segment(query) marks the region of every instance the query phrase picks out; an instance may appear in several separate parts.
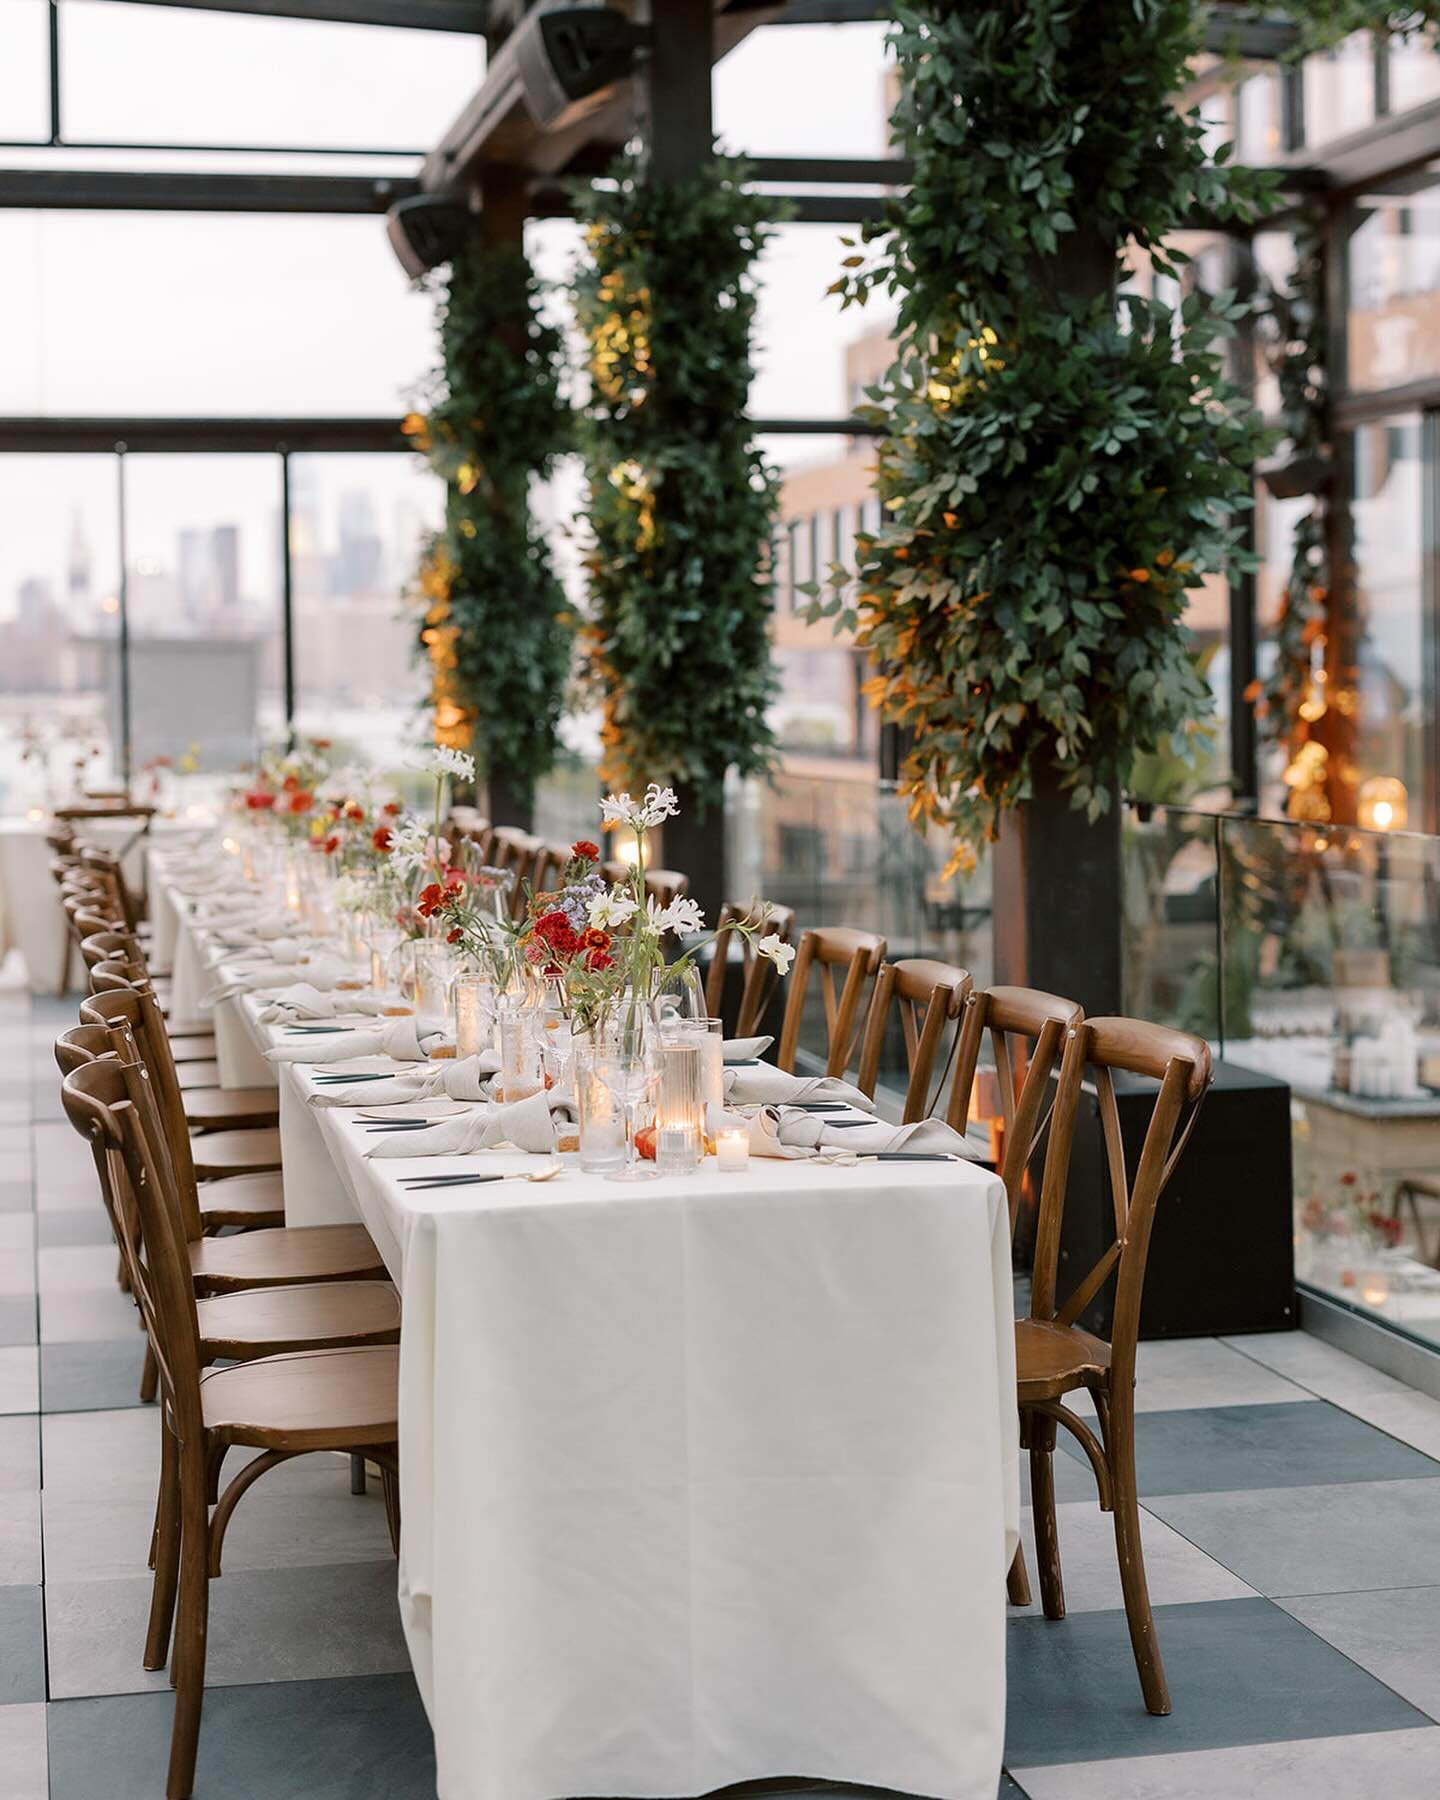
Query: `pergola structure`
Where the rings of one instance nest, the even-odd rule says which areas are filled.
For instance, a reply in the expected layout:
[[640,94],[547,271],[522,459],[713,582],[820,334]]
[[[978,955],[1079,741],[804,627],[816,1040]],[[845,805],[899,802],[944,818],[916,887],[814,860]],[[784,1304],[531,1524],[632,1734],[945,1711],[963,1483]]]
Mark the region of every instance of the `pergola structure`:
[[[624,142],[641,134],[654,180],[679,179],[712,151],[711,79],[714,63],[758,27],[883,19],[892,9],[855,0],[627,0],[582,9],[616,22],[613,57],[588,90],[547,112],[516,70],[516,47],[554,0],[212,0],[140,0],[145,5],[429,31],[485,40],[489,72],[470,102],[424,147],[420,175],[357,175],[0,167],[0,208],[381,215],[420,202],[437,202],[490,243],[519,244],[526,220],[567,214],[566,180],[598,176]],[[204,419],[53,417],[0,419],[0,451],[195,450],[403,449],[397,419],[255,418]],[[1293,70],[1284,79],[1286,149],[1276,164],[1296,203],[1320,207],[1328,221],[1331,266],[1340,267],[1343,208],[1368,185],[1440,158],[1440,102],[1429,102],[1312,150],[1305,145],[1302,84]],[[856,223],[875,215],[909,172],[900,158],[793,157],[752,159],[752,178],[799,222]],[[1232,581],[1229,612],[1230,762],[1237,800],[1253,802],[1258,792],[1256,732],[1248,693],[1258,669],[1254,583],[1244,576]],[[1264,7],[1219,6],[1210,22],[1210,48],[1256,62],[1282,57],[1296,41],[1292,23],[1265,17]],[[63,133],[64,82],[58,0],[50,0],[50,133],[23,148],[210,150],[208,145],[117,145],[69,139]],[[1431,404],[1433,382],[1417,388],[1335,397],[1335,422],[1344,429],[1402,404]],[[854,434],[866,428],[852,417],[753,418],[755,433]],[[722,886],[713,832],[675,848],[702,894]],[[1333,281],[1329,325],[1332,365],[1343,367],[1344,283]],[[1242,237],[1233,241],[1233,273],[1243,290],[1253,263]],[[1388,108],[1383,46],[1377,53],[1377,111]],[[1061,851],[1077,827],[1057,813],[1051,824]],[[287,716],[294,709],[293,677],[286,691]],[[1112,965],[1118,983],[1118,926]]]

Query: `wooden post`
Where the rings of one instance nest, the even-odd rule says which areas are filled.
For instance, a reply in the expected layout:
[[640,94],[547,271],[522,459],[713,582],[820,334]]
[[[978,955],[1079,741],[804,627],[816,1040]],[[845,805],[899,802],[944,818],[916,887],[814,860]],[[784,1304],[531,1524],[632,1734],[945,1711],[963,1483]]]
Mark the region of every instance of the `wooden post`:
[[[650,179],[657,182],[685,180],[705,165],[713,153],[712,82],[714,15],[713,0],[649,0],[640,10],[653,35],[651,54],[639,77],[641,122]],[[690,895],[698,901],[712,924],[726,898],[725,814],[720,804],[703,811],[694,792],[687,784],[675,784],[683,811],[664,829],[662,849],[666,865],[688,875]],[[668,771],[654,771],[656,780],[667,780]]]

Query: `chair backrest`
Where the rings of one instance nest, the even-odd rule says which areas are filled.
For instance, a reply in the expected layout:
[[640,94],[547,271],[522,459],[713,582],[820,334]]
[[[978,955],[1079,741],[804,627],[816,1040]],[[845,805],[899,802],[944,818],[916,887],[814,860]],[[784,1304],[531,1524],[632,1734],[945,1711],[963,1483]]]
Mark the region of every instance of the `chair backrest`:
[[1003,1130],[998,1169],[1006,1188],[1013,1233],[1032,1162],[1050,1117],[1050,1086],[1070,1034],[1083,1022],[1083,1008],[1070,1000],[1034,989],[1002,986],[972,992],[965,999],[956,1067],[946,1118],[953,1128],[963,1133],[970,1114],[980,1056],[988,1038],[993,1059]]
[[565,870],[571,859],[570,846],[545,841],[536,856],[530,878],[535,892],[550,892],[559,888]]
[[108,1026],[97,1023],[82,1023],[61,1033],[55,1040],[54,1053],[62,1077],[107,1053],[110,1047]]
[[[808,986],[812,971],[817,972],[823,1000],[827,1031],[826,1075],[843,1076],[851,1064],[866,989],[884,963],[887,945],[883,936],[842,926],[808,930],[802,935],[789,986],[777,1061],[782,1070],[794,1071]],[[835,969],[844,969],[843,983],[837,996]]]
[[82,865],[99,879],[107,893],[112,899],[126,925],[133,930],[138,922],[139,914],[129,890],[120,859],[111,851],[95,846],[86,846],[80,853]]
[[[710,1017],[722,1017],[726,973],[732,954],[737,950],[743,966],[744,982],[733,1034],[738,1037],[753,1035],[758,1029],[781,978],[774,963],[756,953],[752,939],[744,932],[721,930],[707,969],[705,985],[706,1008]],[[787,944],[791,941],[796,921],[794,910],[786,906],[759,902],[744,904],[729,902],[722,904],[717,928],[750,921],[761,935],[774,934]]]
[[[1112,1401],[1133,1402],[1134,1363],[1146,1264],[1156,1205],[1179,1160],[1213,1077],[1211,1052],[1204,1041],[1180,1031],[1127,1018],[1107,1017],[1083,1020],[1066,1038],[1045,1161],[1031,1291],[1031,1317],[1073,1325],[1115,1274],[1111,1364]],[[1077,1280],[1062,1303],[1057,1294],[1063,1217],[1077,1112],[1087,1078],[1094,1083],[1113,1206],[1115,1235],[1111,1244]],[[1116,1071],[1153,1078],[1160,1083],[1132,1179],[1129,1173],[1113,1079]]]
[[192,1151],[183,1094],[154,990],[142,983],[95,994],[80,1005],[81,1022],[130,1031],[145,1067],[164,1134],[179,1211],[187,1238],[198,1239],[202,1231]]
[[946,1070],[942,1067],[938,1083],[935,1078],[936,1066],[949,1035],[952,1053],[958,1055],[959,1025],[964,1000],[974,986],[970,972],[958,966],[930,959],[907,959],[883,965],[876,979],[862,1042],[857,1085],[874,1098],[893,1009],[899,1010],[907,1065],[907,1084],[903,1120],[908,1123],[928,1117],[938,1101]]
[[79,940],[80,953],[88,969],[106,961],[118,959],[137,966],[144,966],[144,957],[137,942],[129,932],[106,927],[96,922],[92,915],[78,915],[75,921],[77,931],[83,933]]
[[198,1323],[188,1249],[180,1226],[169,1164],[147,1074],[128,1028],[123,1025],[111,1033],[112,1053],[69,1073],[62,1084],[63,1105],[71,1124],[92,1142],[103,1190],[108,1179],[112,1223],[119,1236],[133,1295],[140,1308],[157,1367],[162,1396],[172,1426],[182,1443],[198,1446],[205,1443],[200,1398],[200,1351]]
[[678,871],[664,868],[648,868],[645,873],[644,883],[647,899],[654,899],[656,905],[663,908],[686,893],[689,885],[688,876]]

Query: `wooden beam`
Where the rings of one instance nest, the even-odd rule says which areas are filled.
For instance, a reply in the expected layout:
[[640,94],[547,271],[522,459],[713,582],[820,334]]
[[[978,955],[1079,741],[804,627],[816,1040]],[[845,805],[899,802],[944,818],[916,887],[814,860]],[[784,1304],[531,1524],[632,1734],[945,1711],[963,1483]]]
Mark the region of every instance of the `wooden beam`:
[[420,191],[416,180],[401,178],[210,173],[196,174],[132,171],[36,170],[0,170],[0,209],[159,211],[328,214],[383,214],[395,201]]
[[477,34],[485,31],[489,8],[485,0],[126,0],[130,3],[257,16]]

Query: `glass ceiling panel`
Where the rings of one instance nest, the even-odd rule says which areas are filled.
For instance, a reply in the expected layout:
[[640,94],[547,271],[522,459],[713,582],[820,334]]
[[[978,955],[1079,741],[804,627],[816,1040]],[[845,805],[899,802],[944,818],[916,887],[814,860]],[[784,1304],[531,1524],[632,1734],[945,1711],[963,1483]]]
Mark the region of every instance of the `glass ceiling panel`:
[[889,154],[888,119],[894,98],[893,60],[885,49],[886,24],[854,23],[839,25],[759,27],[715,67],[713,99],[716,134],[725,149],[752,155],[874,158]]
[[197,150],[138,147],[94,148],[45,144],[4,149],[3,160],[5,170],[96,170],[153,173],[289,174],[366,176],[391,181],[417,177],[424,158],[393,153],[263,149],[241,147]]
[[410,286],[389,248],[380,218],[14,211],[0,214],[0,267],[9,270],[5,331],[0,336],[0,414],[81,416],[397,416],[435,358],[430,299]]
[[426,150],[479,84],[484,68],[480,41],[449,33],[255,17],[98,0],[62,0],[63,135],[72,141]]
[[50,133],[48,8],[45,0],[5,0],[0,7],[0,140],[46,140]]

